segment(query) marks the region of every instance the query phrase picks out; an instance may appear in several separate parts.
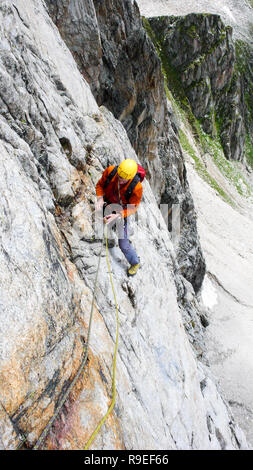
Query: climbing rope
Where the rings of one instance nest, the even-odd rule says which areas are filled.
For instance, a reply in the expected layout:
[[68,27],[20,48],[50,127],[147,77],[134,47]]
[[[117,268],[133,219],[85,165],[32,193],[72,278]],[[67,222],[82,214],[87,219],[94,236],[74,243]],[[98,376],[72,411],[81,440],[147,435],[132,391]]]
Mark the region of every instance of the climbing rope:
[[[104,238],[103,240],[102,238],[101,247],[96,274],[94,287],[91,308],[89,323],[87,339],[86,344],[86,349],[84,357],[78,370],[76,375],[60,401],[53,416],[51,418],[38,440],[32,450],[38,450],[41,446],[46,438],[52,426],[59,414],[71,391],[76,383],[82,372],[85,366],[87,360],[90,337],[91,328],[94,308],[97,285],[98,275],[99,271]],[[106,244],[107,242],[107,232],[106,234]]]
[[118,308],[115,291],[112,276],[109,259],[108,246],[107,229],[107,225],[105,225],[105,230],[106,250],[106,254],[107,264],[109,272],[110,280],[112,288],[115,304],[117,315],[117,330],[116,335],[115,348],[113,362],[113,381],[112,385],[113,389],[112,401],[106,413],[99,423],[89,439],[84,449],[84,450],[88,450],[93,441],[113,409],[115,404],[116,392],[116,364],[118,344],[119,332],[119,315]]
[[[101,247],[96,274],[92,300],[88,331],[86,349],[84,357],[75,377],[71,383],[69,387],[61,399],[58,405],[54,414],[48,423],[32,450],[38,450],[41,446],[46,438],[52,426],[59,414],[71,391],[76,383],[82,372],[85,366],[87,360],[93,314],[94,308],[97,285],[98,276],[100,265],[101,257],[103,246],[103,240],[102,238]],[[119,314],[114,285],[113,282],[109,259],[108,242],[107,225],[105,225],[104,236],[105,234],[106,248],[106,256],[107,264],[109,272],[110,280],[113,292],[117,314],[117,329],[115,347],[113,362],[113,392],[112,401],[105,416],[102,418],[97,427],[89,439],[84,449],[87,450],[90,446],[104,423],[113,409],[115,404],[116,390],[116,382],[115,378],[116,374],[116,362],[118,345],[119,329]]]

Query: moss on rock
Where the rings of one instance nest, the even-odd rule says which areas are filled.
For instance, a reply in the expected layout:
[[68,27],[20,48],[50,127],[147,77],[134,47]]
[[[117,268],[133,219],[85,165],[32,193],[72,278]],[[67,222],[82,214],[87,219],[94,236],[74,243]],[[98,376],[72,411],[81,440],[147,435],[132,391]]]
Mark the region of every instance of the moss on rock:
[[[219,15],[191,14],[184,17],[155,17],[144,20],[144,25],[154,44],[160,57],[167,85],[180,105],[189,115],[193,114],[199,121],[205,132],[215,137],[218,129],[225,154],[228,159],[243,160],[244,128],[238,117],[241,113],[241,85],[238,75],[238,71],[235,67],[235,50],[232,40],[232,27],[224,25]],[[219,126],[215,125],[218,118]]]

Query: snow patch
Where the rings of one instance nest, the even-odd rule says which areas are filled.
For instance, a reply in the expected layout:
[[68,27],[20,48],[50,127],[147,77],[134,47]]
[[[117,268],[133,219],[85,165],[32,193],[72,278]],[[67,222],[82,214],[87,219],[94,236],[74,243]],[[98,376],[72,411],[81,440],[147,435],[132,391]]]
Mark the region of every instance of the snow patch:
[[217,292],[213,284],[210,279],[206,276],[205,277],[202,288],[202,295],[201,293],[203,304],[204,302],[205,307],[212,309],[218,302],[218,297]]
[[236,22],[236,20],[230,9],[226,6],[223,6],[223,10],[230,18],[235,24]]

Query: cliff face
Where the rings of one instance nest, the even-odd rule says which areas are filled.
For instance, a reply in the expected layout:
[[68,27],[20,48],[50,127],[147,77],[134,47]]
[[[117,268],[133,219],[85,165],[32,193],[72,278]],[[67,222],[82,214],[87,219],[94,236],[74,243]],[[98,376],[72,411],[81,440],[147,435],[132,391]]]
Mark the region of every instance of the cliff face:
[[[181,206],[181,229],[179,245],[177,256],[181,274],[192,284],[196,292],[200,289],[205,271],[205,264],[198,238],[194,205],[187,181],[183,158],[179,142],[176,128],[170,118],[171,111],[168,107],[160,61],[151,40],[143,27],[138,8],[135,2],[118,0],[106,3],[98,1],[94,1],[93,24],[98,23],[97,35],[100,39],[102,47],[102,62],[99,68],[99,85],[96,90],[95,95],[99,104],[104,105],[113,112],[114,116],[121,121],[126,130],[131,143],[147,173],[148,178],[158,203],[168,204],[170,228],[172,223],[172,208],[174,204]],[[56,0],[47,0],[49,11],[55,23],[59,25],[61,34],[75,57],[77,49],[83,40],[81,33],[76,45],[75,40],[76,23],[86,24],[86,10],[77,7],[78,1],[60,2],[64,6],[59,6]],[[88,63],[84,63],[80,68],[81,73],[86,77],[85,71],[88,67]],[[78,61],[79,67],[85,53],[79,49],[80,56]]]
[[[114,0],[113,2],[104,2],[96,1],[88,3],[85,8],[82,1],[67,1],[47,0],[49,11],[53,20],[58,27],[64,40],[77,60],[81,72],[90,84],[99,105],[104,105],[113,112],[114,116],[122,122],[128,133],[131,143],[144,163],[153,187],[159,198],[164,181],[158,156],[159,137],[164,126],[166,106],[160,63],[154,47],[142,25],[137,5],[131,1]],[[87,26],[87,17],[92,24],[97,40],[92,42],[91,54],[98,59],[91,61],[87,52],[86,36],[90,36]],[[87,76],[87,70],[91,69],[90,76]],[[92,79],[95,75],[97,80]]]
[[232,27],[225,26],[218,15],[204,14],[190,14],[184,17],[158,17],[152,18],[148,21],[155,35],[157,45],[160,49],[164,65],[167,71],[168,85],[185,105],[189,102],[192,112],[200,123],[204,131],[213,136],[219,135],[227,159],[243,160],[244,150],[245,127],[243,120],[242,88],[240,78],[235,71],[236,54],[232,38]]
[[[99,240],[92,243],[93,230],[91,214],[93,207],[96,182],[107,165],[117,163],[127,156],[138,159],[124,127],[104,105],[99,107],[80,69],[89,56],[92,66],[86,72],[98,101],[104,82],[98,78],[103,71],[103,38],[93,26],[102,21],[94,16],[95,9],[107,2],[69,3],[77,26],[89,43],[82,63],[74,35],[73,42],[77,55],[70,52],[50,18],[43,1],[7,0],[0,4],[0,31],[2,48],[0,54],[0,184],[1,188],[0,315],[0,391],[1,409],[0,440],[1,448],[14,449],[25,433],[25,446],[31,449],[52,416],[64,393],[72,382],[83,358],[100,244]],[[203,336],[203,312],[193,290],[199,290],[204,273],[197,279],[198,253],[203,264],[196,231],[196,218],[176,129],[166,107],[165,126],[170,132],[162,144],[154,164],[164,172],[160,194],[152,181],[144,183],[144,199],[139,211],[138,223],[134,222],[134,240],[142,261],[142,269],[134,279],[126,278],[126,264],[117,246],[111,250],[111,263],[119,308],[120,336],[117,364],[117,393],[115,409],[93,444],[94,449],[235,449],[247,447],[243,434],[235,423],[228,407],[219,394],[206,363]],[[82,449],[91,433],[107,409],[111,395],[112,365],[116,320],[104,250],[101,261],[88,362],[71,393],[43,448],[52,449]],[[182,235],[177,254],[156,200],[173,202],[177,196],[182,203],[184,212]],[[61,18],[63,3],[58,5],[58,20],[61,33],[72,21],[72,15]],[[137,5],[127,2],[129,11]],[[94,34],[91,38],[87,29],[91,28]],[[148,44],[146,33],[141,32],[142,36]]]
[[252,2],[248,0],[238,2],[231,0],[209,2],[205,0],[192,1],[188,4],[180,0],[174,4],[166,0],[158,1],[154,4],[148,0],[138,0],[138,4],[143,15],[148,18],[154,17],[151,22],[158,37],[154,40],[159,42],[160,53],[164,66],[170,74],[169,84],[179,101],[191,107],[191,111],[201,123],[205,131],[221,141],[226,158],[240,161],[252,167],[253,163],[252,120],[251,118],[253,106],[251,98],[252,92],[251,80],[252,58],[252,33],[253,15]]
[[[250,280],[253,276],[252,265],[251,235],[252,231],[252,154],[252,79],[252,33],[253,11],[251,2],[215,1],[211,3],[203,0],[186,4],[180,1],[173,3],[165,1],[156,3],[155,9],[153,2],[139,0],[141,11],[147,16],[158,15],[150,20],[153,31],[146,20],[145,25],[155,43],[163,64],[166,79],[174,94],[173,106],[177,109],[177,123],[185,157],[188,177],[197,212],[199,233],[206,262],[206,275],[202,289],[202,297],[207,310],[208,325],[205,336],[210,367],[215,374],[236,418],[246,433],[249,442],[252,446],[252,385],[251,381],[252,371],[251,351],[252,335],[251,321],[253,300]],[[194,103],[195,96],[190,94],[188,99],[181,91],[189,91],[184,80],[184,66],[191,79],[195,78],[191,85],[193,92],[199,85],[199,79],[203,72],[207,73],[206,79],[210,81],[222,78],[220,72],[229,55],[231,51],[233,59],[230,64],[233,70],[229,94],[223,87],[224,100],[216,87],[215,96],[223,100],[222,107],[216,107],[213,111],[217,137],[213,131],[213,138],[204,133],[199,121],[203,124],[203,118],[193,116],[192,109],[198,110],[197,106],[208,103],[209,90]],[[233,150],[239,149],[243,156],[243,164],[224,159],[224,137],[232,122],[236,122],[236,114],[241,124],[233,130]],[[210,51],[209,55],[204,54],[197,57],[199,49],[194,57],[194,45],[198,46],[200,37],[202,52],[207,45]],[[215,32],[211,27],[204,29],[206,18],[218,27]],[[233,26],[232,42],[225,37],[232,32],[225,25]],[[181,50],[171,39],[172,35],[180,40]],[[215,37],[221,40],[223,35],[222,50],[218,40],[215,46]],[[228,68],[223,73],[224,78],[231,69]],[[178,49],[178,58],[171,53]],[[227,119],[228,126],[220,132]],[[172,62],[178,68],[172,70]],[[188,44],[192,46],[192,50],[187,50]],[[220,119],[216,118],[220,108]],[[205,41],[210,33],[209,42]],[[229,125],[228,116],[232,119]],[[164,48],[167,43],[171,47]],[[223,149],[218,141],[222,141]]]
[[234,32],[234,38],[249,42],[251,39],[251,26],[253,22],[253,12],[251,6],[251,0],[243,0],[239,1],[235,0],[213,0],[210,4],[209,0],[192,0],[186,3],[184,0],[179,0],[176,2],[172,2],[169,0],[156,0],[155,2],[152,0],[137,0],[142,15],[146,17],[171,15],[178,16],[187,15],[191,13],[199,13],[203,14],[209,13],[219,15],[224,23],[231,26]]

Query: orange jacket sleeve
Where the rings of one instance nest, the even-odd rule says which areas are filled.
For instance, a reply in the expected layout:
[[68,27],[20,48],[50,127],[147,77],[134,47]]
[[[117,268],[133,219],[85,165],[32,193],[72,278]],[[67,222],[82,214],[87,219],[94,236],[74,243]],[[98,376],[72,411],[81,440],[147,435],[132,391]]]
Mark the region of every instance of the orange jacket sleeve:
[[96,193],[97,197],[101,197],[104,196],[104,185],[106,181],[108,176],[111,172],[113,170],[114,166],[109,166],[109,167],[105,169],[102,175],[102,176],[98,182],[96,186]]

